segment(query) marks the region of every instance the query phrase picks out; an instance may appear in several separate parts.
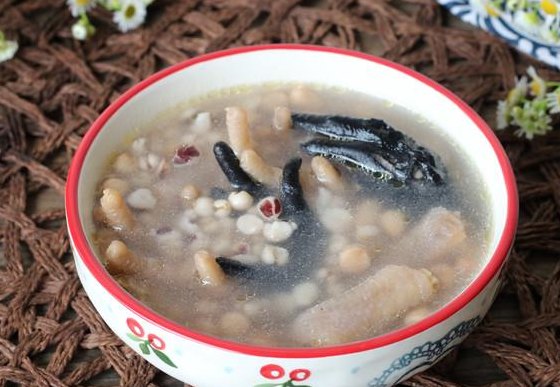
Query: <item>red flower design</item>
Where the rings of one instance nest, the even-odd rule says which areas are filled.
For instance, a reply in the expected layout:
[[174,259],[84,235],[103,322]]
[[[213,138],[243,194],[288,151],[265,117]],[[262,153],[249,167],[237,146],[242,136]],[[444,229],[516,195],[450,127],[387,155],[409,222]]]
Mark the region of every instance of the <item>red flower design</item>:
[[294,382],[299,382],[307,380],[311,375],[311,371],[307,369],[296,369],[292,370],[289,374],[289,380],[279,381],[276,379],[281,379],[287,373],[281,366],[274,364],[268,364],[260,368],[260,374],[267,379],[272,380],[276,380],[275,382],[255,385],[254,387],[310,387],[312,386],[294,384]]
[[131,318],[127,318],[126,323],[131,332],[136,336],[140,338],[144,336],[144,330],[142,327],[135,319]]
[[154,334],[148,334],[148,336],[147,338],[151,346],[156,349],[160,350],[164,350],[165,348],[165,342],[160,338]]
[[138,344],[138,348],[143,355],[149,355],[152,353],[156,355],[161,361],[172,367],[177,368],[173,361],[163,351],[166,346],[165,342],[157,335],[150,333],[148,334],[146,339],[144,339],[145,331],[138,321],[130,317],[126,319],[126,323],[129,329],[132,333],[127,333],[127,337]]
[[263,366],[260,370],[261,375],[266,378],[269,379],[273,379],[271,380],[282,378],[285,374],[285,373],[284,369],[280,366],[273,364],[270,364]]
[[292,371],[291,371],[289,375],[292,380],[295,381],[303,381],[309,378],[311,374],[310,370],[304,369],[296,369]]

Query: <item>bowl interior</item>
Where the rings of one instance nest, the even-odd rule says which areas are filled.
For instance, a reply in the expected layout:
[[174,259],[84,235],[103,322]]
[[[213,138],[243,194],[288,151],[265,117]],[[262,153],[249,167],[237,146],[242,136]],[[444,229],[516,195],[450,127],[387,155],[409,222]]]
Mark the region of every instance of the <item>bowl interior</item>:
[[86,155],[79,179],[77,195],[80,221],[90,245],[93,223],[91,210],[97,184],[103,173],[108,159],[122,142],[129,138],[131,131],[144,126],[158,115],[181,102],[216,90],[242,85],[260,84],[267,82],[305,82],[345,88],[368,94],[405,107],[430,121],[447,134],[473,160],[487,188],[489,208],[494,212],[487,259],[491,256],[498,243],[506,222],[508,206],[506,183],[498,158],[486,136],[477,126],[485,124],[456,98],[432,82],[428,84],[418,79],[416,74],[408,70],[394,67],[389,63],[340,53],[303,49],[285,49],[277,48],[216,56],[209,60],[196,61],[178,70],[173,69],[140,85],[136,94],[130,93],[106,111],[93,130],[100,129]]

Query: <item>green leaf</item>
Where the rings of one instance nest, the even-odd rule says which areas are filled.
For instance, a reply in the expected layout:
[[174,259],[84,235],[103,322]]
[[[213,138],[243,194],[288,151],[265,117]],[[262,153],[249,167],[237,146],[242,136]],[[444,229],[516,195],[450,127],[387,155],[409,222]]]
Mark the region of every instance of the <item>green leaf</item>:
[[139,344],[139,347],[143,354],[146,355],[150,354],[150,350],[148,345],[147,342],[143,342]]
[[161,360],[168,365],[175,368],[178,368],[166,354],[152,347],[152,348],[154,352],[158,357]]
[[131,333],[127,333],[127,336],[132,340],[137,342],[142,341],[144,341]]

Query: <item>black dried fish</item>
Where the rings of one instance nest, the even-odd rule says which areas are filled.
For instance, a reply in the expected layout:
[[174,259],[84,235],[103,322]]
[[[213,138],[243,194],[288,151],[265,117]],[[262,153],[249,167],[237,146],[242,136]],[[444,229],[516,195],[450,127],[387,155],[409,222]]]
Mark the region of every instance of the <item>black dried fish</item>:
[[443,182],[440,175],[430,163],[427,163],[422,155],[416,158],[411,157],[406,153],[394,152],[378,145],[373,143],[359,142],[354,142],[326,139],[315,139],[302,144],[302,148],[309,154],[314,155],[321,155],[342,163],[352,165],[381,179],[392,180],[403,183],[413,180],[420,180],[432,182],[438,186]]
[[289,239],[280,245],[288,250],[290,254],[290,258],[287,264],[283,266],[258,264],[254,265],[247,265],[227,257],[221,257],[216,260],[226,274],[256,289],[259,288],[263,291],[276,291],[284,289],[299,281],[308,280],[310,274],[316,263],[316,258],[322,257],[326,247],[325,232],[306,202],[304,197],[303,190],[299,178],[299,173],[302,162],[300,158],[291,160],[284,166],[280,188],[280,199],[284,207],[280,219],[296,223],[297,227]]
[[362,119],[343,116],[332,116],[324,115],[302,114],[294,113],[292,116],[292,124],[295,129],[302,129],[309,132],[324,135],[333,138],[347,140],[355,140],[383,144],[383,137],[400,133],[393,130],[382,120],[372,118],[370,119]]
[[413,182],[428,182],[438,186],[444,183],[445,170],[437,158],[425,148],[419,145],[410,137],[401,132],[396,130],[382,120],[374,119],[363,119],[340,116],[327,116],[304,114],[292,114],[294,128],[326,136],[331,139],[318,139],[309,141],[302,146],[307,153],[314,155],[320,155],[358,167],[362,170],[384,179],[406,184]]
[[216,159],[225,176],[233,187],[237,189],[246,191],[252,195],[256,195],[262,192],[264,188],[261,184],[255,181],[241,168],[239,160],[232,149],[227,143],[221,141],[214,144],[213,151]]
[[244,283],[250,282],[252,286],[258,284],[263,288],[269,288],[273,285],[276,289],[278,283],[286,282],[289,278],[289,272],[277,266],[259,263],[257,264],[246,264],[234,259],[223,257],[217,257],[216,261],[226,275],[236,278],[239,282]]
[[297,226],[292,235],[283,245],[290,253],[291,258],[287,266],[287,270],[290,274],[291,278],[295,278],[299,280],[307,280],[310,273],[315,266],[318,257],[322,257],[326,248],[326,244],[325,231],[313,212],[309,207],[304,197],[303,189],[300,180],[300,169],[303,162],[299,157],[291,160],[284,166],[280,190],[280,199],[283,206],[282,219],[295,222]]
[[283,206],[284,216],[289,217],[296,215],[300,216],[309,212],[303,193],[303,189],[300,182],[299,173],[302,163],[301,158],[295,158],[288,162],[283,169],[283,173],[280,188],[280,200]]

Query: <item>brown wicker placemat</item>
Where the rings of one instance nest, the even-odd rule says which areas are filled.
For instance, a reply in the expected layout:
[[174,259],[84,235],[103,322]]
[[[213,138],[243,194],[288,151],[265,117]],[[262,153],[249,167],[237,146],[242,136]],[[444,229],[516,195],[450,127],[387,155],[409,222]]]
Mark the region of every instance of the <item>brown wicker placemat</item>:
[[[145,27],[124,35],[115,30],[110,14],[99,11],[92,13],[98,34],[84,44],[71,38],[70,27],[73,22],[64,0],[0,0],[0,29],[19,42],[21,48],[13,60],[0,64],[0,386],[14,384],[46,386],[96,385],[181,385],[139,358],[108,330],[89,302],[79,284],[69,250],[62,206],[64,180],[69,162],[81,138],[100,111],[125,89],[161,68],[195,55],[237,45],[276,42],[312,43],[381,52],[383,56],[412,67],[443,83],[480,112],[491,108],[529,63],[537,65],[541,74],[550,79],[559,79],[559,74],[511,51],[506,45],[484,33],[460,27],[449,27],[449,16],[432,0],[331,0],[318,2],[294,0],[158,0],[151,6]],[[515,167],[521,197],[521,221],[515,249],[507,269],[506,284],[488,318],[457,351],[435,368],[404,383],[408,385],[441,386],[461,385],[460,381],[481,382],[474,367],[470,376],[460,372],[463,357],[477,358],[495,364],[502,371],[493,373],[493,386],[560,386],[560,267],[558,260],[560,246],[560,131],[527,143],[505,132],[500,135]]]

